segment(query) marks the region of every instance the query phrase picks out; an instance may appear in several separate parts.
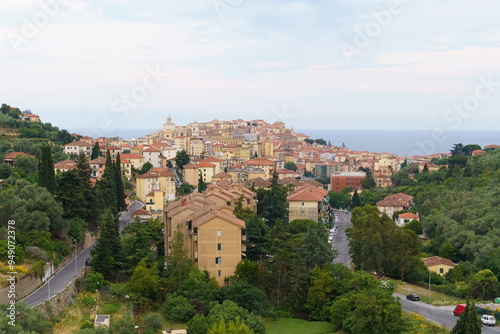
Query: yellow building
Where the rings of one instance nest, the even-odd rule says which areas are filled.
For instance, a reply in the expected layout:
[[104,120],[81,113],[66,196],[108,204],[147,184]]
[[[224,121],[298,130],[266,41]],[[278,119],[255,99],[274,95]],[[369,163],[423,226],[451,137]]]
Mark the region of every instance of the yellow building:
[[268,141],[264,141],[262,144],[262,155],[265,156],[274,156],[274,142]]
[[192,156],[198,156],[198,157],[205,153],[205,145],[202,138],[191,138],[190,141],[190,150],[188,153]]
[[[184,248],[200,270],[207,270],[211,277],[215,278],[220,285],[225,284],[225,278],[232,276],[237,265],[241,261],[246,249],[242,241],[246,240],[244,221],[236,218],[232,212],[233,208],[225,205],[217,205],[200,194],[194,194],[185,197],[169,205],[165,210],[166,214],[165,225],[165,256],[171,255],[172,247],[175,231],[179,228],[183,235]],[[200,204],[199,200],[204,201]]]
[[239,159],[248,160],[250,159],[251,153],[251,149],[250,145],[246,144],[244,145],[239,145],[234,151],[234,156]]
[[123,160],[121,159],[120,158],[122,175],[126,176],[129,179],[129,181],[132,176],[132,162],[128,160]]
[[[255,158],[244,162],[244,166],[246,166],[263,169],[264,173],[264,178],[267,179],[271,178],[272,174],[274,170],[275,163],[272,161],[268,159],[264,158]],[[251,179],[250,176],[249,179]]]
[[175,180],[175,175],[174,173],[162,168],[155,168],[155,171],[151,170],[147,173],[136,177],[136,193],[138,200],[145,201],[147,194],[154,190],[159,190],[165,192],[165,201],[174,201],[176,193]]
[[120,158],[122,159],[120,160],[126,160],[130,161],[134,168],[139,169],[139,171],[142,167],[144,163],[144,158],[142,155],[132,154],[122,154]]
[[288,198],[289,216],[289,221],[292,221],[296,219],[308,219],[317,222],[320,214],[322,212],[323,206],[322,204],[324,199],[328,192],[323,189],[319,189],[315,187],[308,187],[304,186],[296,189],[292,195]]
[[190,150],[190,137],[188,136],[178,136],[177,138],[176,136],[174,142],[176,146],[179,146],[189,154]]
[[208,183],[212,183],[212,176],[216,174],[215,171],[216,165],[206,162],[202,162],[197,165],[192,164],[188,164],[183,167],[184,171],[184,181],[194,186],[198,185],[199,176],[201,172],[201,174],[204,182]]
[[425,264],[427,266],[428,270],[436,273],[442,276],[444,276],[450,269],[454,268],[455,265],[451,260],[443,258],[436,256],[431,256],[433,257],[423,258],[422,260]]
[[165,206],[165,194],[163,191],[159,190],[154,190],[152,191],[146,195],[146,201],[145,199],[146,209],[148,211],[158,211],[162,212]]

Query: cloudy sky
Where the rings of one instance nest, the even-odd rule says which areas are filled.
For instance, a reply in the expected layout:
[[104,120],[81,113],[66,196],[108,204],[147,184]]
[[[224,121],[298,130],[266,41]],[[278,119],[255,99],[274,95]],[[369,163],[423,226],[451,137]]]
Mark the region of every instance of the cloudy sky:
[[215,119],[262,118],[268,121],[281,120],[299,129],[432,129],[437,127],[456,130],[477,129],[498,129],[500,98],[500,3],[496,0],[405,0],[398,1],[360,0],[269,1],[253,0],[18,0],[0,2],[0,102],[38,113],[42,119],[64,128],[160,128],[169,113],[177,124]]

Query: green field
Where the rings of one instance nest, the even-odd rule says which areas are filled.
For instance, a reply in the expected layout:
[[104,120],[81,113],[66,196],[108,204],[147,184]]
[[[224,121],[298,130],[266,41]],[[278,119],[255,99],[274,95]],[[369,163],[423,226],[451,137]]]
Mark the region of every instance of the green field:
[[333,327],[330,323],[324,322],[311,322],[299,319],[287,318],[279,318],[275,320],[271,319],[265,319],[265,324],[268,334],[305,334],[303,333],[312,334],[330,334],[334,333]]

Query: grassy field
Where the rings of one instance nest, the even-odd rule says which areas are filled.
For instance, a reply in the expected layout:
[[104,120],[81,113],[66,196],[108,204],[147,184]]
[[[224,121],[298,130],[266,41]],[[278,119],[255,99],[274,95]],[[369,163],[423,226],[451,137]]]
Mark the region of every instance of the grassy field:
[[418,286],[407,283],[396,283],[396,287],[395,292],[405,295],[405,296],[411,293],[415,293],[419,295],[421,301],[430,304],[437,306],[454,305],[466,302],[464,300],[437,292],[431,290],[430,301],[429,300],[429,290]]
[[279,318],[275,320],[273,319],[265,319],[265,324],[268,334],[305,334],[303,333],[312,334],[330,334],[334,333],[333,328],[331,324],[326,322],[310,322],[303,320],[299,319],[287,318]]

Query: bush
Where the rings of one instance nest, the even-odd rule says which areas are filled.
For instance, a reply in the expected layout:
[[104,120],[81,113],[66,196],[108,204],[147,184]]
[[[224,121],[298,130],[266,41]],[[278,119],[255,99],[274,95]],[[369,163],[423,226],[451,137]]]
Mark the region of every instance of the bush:
[[152,330],[152,333],[156,333],[160,331],[162,327],[163,322],[162,321],[161,316],[156,313],[150,313],[145,316],[143,321],[145,326],[148,330]]
[[105,286],[109,285],[109,282],[105,280],[103,275],[99,273],[92,273],[88,275],[82,280],[85,285],[86,290],[89,291],[93,292],[100,289]]
[[194,316],[195,312],[195,306],[191,305],[188,299],[182,296],[169,295],[166,300],[163,306],[162,311],[163,316],[167,319],[171,319],[177,321],[183,322],[187,322]]
[[32,267],[30,271],[37,277],[44,277],[45,273],[45,261],[41,260],[38,260]]
[[80,325],[80,329],[93,329],[94,327],[94,323],[92,321],[88,320],[82,320],[81,324]]
[[187,324],[188,326],[187,330],[187,334],[206,334],[208,330],[208,325],[207,320],[203,315],[199,314],[196,314]]
[[26,248],[25,246],[26,255],[31,259],[47,261],[48,260],[48,256],[46,252],[42,250],[38,247],[34,246],[27,246]]

